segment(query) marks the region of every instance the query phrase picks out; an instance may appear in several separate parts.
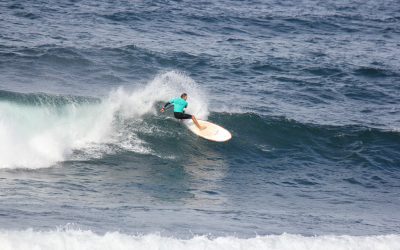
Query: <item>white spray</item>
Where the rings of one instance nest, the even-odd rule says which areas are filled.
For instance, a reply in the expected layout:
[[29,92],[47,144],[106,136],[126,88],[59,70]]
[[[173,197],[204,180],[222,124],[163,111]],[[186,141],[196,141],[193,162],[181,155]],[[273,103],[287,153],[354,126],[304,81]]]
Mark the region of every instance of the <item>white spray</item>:
[[[39,168],[52,166],[57,163],[68,159],[73,155],[74,149],[89,152],[88,157],[93,157],[103,150],[107,151],[107,144],[119,144],[123,147],[126,142],[120,143],[118,136],[121,132],[115,126],[114,122],[117,115],[123,120],[132,119],[139,119],[146,114],[155,114],[158,107],[154,107],[157,102],[166,101],[186,91],[189,95],[189,105],[187,111],[203,119],[208,117],[208,109],[204,91],[189,77],[181,73],[175,72],[169,72],[159,75],[148,84],[132,91],[127,91],[122,88],[112,91],[108,97],[97,103],[71,103],[60,106],[47,105],[31,106],[10,102],[0,101],[0,168]],[[146,144],[133,135],[129,135],[130,141],[130,150],[141,153],[150,153],[151,149],[146,148]]]

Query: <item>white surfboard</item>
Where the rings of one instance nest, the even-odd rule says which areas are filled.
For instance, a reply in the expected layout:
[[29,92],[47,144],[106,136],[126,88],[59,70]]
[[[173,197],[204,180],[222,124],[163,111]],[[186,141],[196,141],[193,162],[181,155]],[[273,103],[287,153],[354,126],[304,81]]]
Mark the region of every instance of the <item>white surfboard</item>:
[[199,124],[202,126],[206,126],[206,128],[202,130],[199,130],[195,124],[191,120],[187,120],[186,124],[190,131],[199,136],[208,140],[218,142],[222,142],[230,140],[232,137],[231,133],[227,130],[220,126],[210,122],[206,121],[198,120]]

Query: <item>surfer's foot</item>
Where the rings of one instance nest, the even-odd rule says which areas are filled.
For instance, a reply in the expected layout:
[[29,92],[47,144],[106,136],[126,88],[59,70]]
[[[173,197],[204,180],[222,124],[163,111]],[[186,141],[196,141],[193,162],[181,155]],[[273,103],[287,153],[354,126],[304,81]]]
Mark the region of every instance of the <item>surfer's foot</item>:
[[200,128],[198,129],[203,130],[207,128],[208,127],[204,126],[200,126]]

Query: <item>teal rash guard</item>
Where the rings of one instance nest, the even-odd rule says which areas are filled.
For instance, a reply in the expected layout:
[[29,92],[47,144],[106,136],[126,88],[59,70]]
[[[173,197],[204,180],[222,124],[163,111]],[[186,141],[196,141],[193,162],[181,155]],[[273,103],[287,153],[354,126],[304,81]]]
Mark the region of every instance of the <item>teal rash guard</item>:
[[174,112],[183,113],[185,108],[188,106],[188,102],[186,101],[182,98],[174,98],[169,101],[169,103],[174,105]]

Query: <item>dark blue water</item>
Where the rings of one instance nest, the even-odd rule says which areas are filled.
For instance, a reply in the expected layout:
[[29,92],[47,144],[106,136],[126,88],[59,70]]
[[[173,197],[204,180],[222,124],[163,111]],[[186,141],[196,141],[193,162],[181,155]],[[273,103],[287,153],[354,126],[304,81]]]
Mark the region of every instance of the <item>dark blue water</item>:
[[[0,229],[5,230],[54,230],[65,227],[102,233],[118,231],[125,234],[158,234],[186,239],[193,234],[244,237],[287,233],[304,235],[376,235],[399,234],[400,206],[400,3],[396,1],[154,1],[47,1],[1,1],[0,6]],[[188,112],[223,126],[232,132],[233,139],[225,143],[214,143],[198,138],[173,118],[171,112],[159,113],[160,105],[183,92],[190,94]]]

